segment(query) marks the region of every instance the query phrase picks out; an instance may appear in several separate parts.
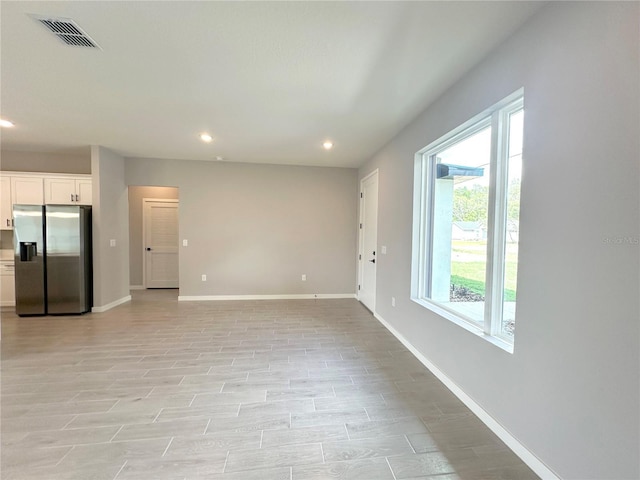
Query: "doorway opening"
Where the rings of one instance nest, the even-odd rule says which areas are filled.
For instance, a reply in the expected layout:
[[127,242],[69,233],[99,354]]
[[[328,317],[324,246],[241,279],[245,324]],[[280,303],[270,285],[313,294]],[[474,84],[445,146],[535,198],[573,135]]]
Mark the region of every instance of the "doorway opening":
[[177,187],[129,186],[130,253],[130,289],[135,290],[164,288],[177,290],[179,286],[179,193]]

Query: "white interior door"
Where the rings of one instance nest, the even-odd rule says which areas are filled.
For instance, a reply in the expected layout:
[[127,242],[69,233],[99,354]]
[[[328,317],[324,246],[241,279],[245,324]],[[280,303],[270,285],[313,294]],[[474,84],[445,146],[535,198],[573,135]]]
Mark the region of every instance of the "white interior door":
[[376,170],[361,181],[359,254],[359,282],[358,299],[369,309],[373,312],[375,311],[376,291],[376,274],[378,253],[377,248],[377,227],[378,205],[378,171]]
[[178,249],[179,236],[178,231],[178,200],[165,200],[143,199],[143,234],[144,284],[146,288],[178,288],[179,284]]

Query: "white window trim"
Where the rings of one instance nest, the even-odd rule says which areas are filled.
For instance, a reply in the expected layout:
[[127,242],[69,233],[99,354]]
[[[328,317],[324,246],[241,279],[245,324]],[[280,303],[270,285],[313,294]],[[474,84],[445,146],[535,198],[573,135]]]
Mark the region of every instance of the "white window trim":
[[[508,144],[509,136],[504,134],[510,114],[523,108],[524,100],[524,90],[520,89],[501,101],[467,121],[417,152],[414,161],[414,196],[411,299],[415,302],[510,353],[514,350],[513,339],[501,335],[502,300],[504,279],[504,247],[506,228],[495,229],[496,224],[506,226],[506,196],[508,180],[508,173],[502,162],[507,161]],[[436,164],[433,155],[491,125],[492,133],[489,181],[489,198],[487,252],[487,262],[484,324],[482,325],[468,317],[441,304],[427,298],[431,280],[431,232],[433,228],[433,189]]]

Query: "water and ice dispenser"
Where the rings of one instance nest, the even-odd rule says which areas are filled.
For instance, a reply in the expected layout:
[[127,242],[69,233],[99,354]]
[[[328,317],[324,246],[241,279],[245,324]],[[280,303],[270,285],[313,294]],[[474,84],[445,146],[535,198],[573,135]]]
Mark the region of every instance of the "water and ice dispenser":
[[37,255],[37,242],[19,242],[19,248],[20,262],[29,262],[34,261],[34,259]]

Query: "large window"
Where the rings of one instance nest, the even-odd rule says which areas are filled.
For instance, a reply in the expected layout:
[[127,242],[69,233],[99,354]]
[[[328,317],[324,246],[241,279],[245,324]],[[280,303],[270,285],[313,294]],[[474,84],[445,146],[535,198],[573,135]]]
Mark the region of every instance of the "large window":
[[416,154],[414,209],[414,240],[412,286],[412,299],[462,326],[485,336],[511,352],[515,333],[521,171],[522,173],[523,92],[519,91],[423,149]]

